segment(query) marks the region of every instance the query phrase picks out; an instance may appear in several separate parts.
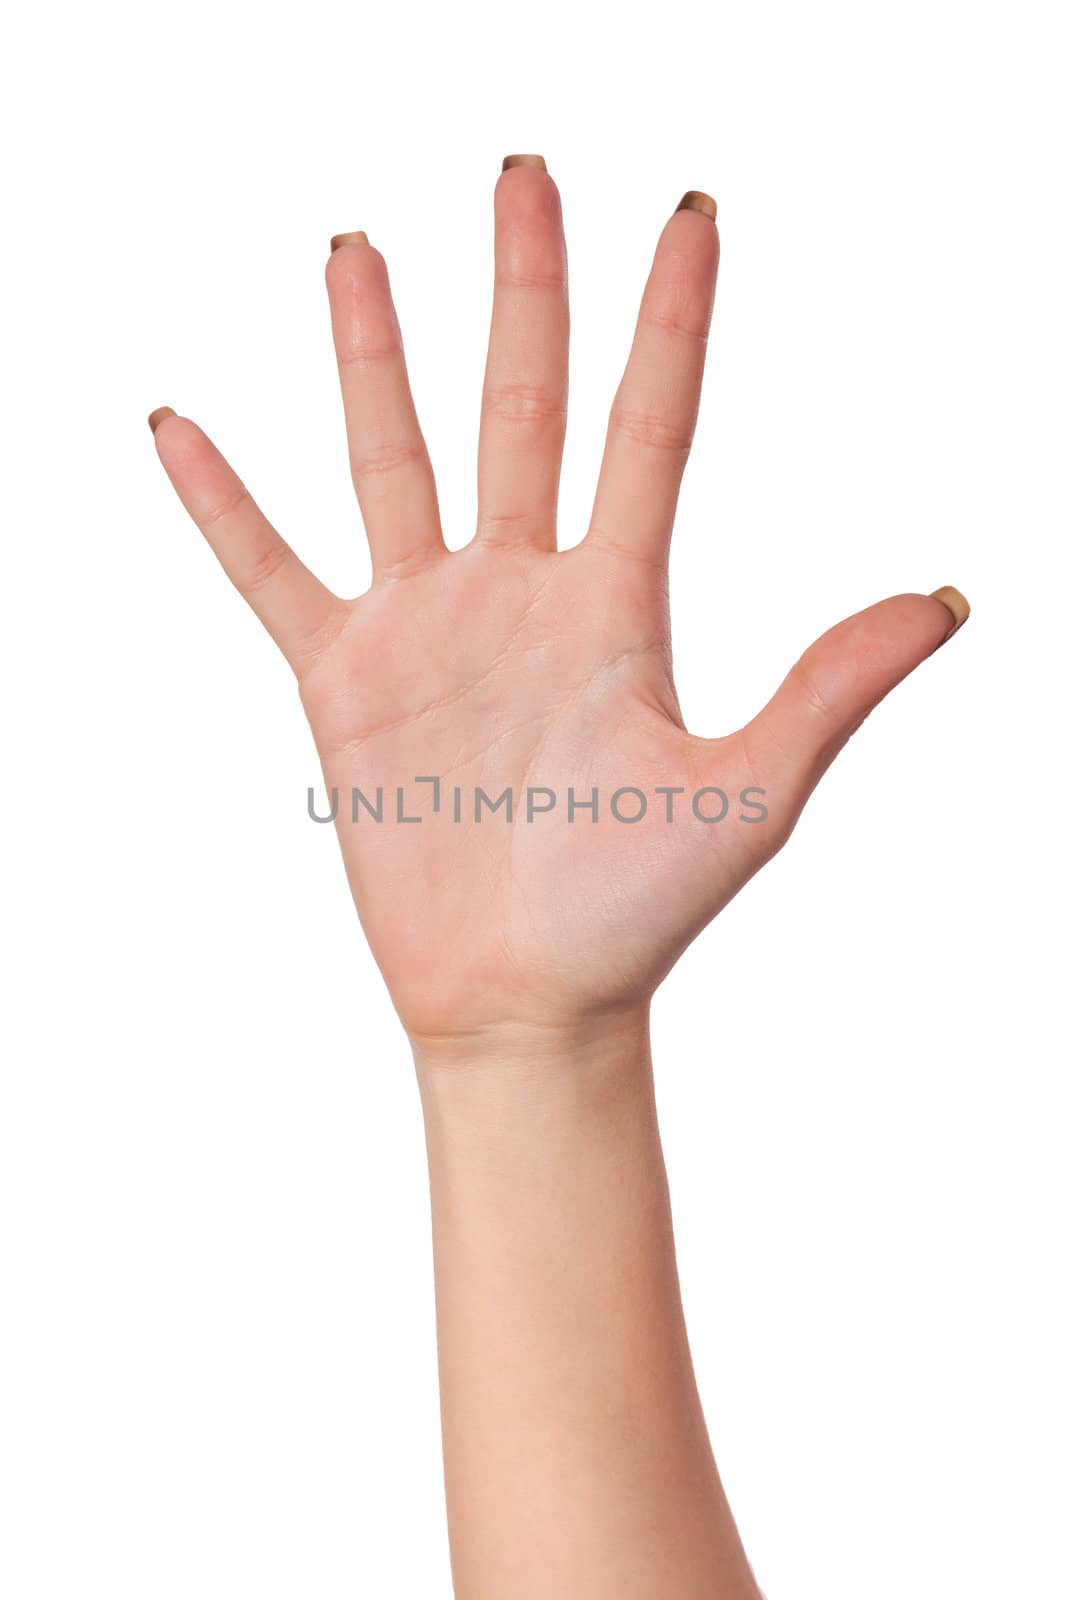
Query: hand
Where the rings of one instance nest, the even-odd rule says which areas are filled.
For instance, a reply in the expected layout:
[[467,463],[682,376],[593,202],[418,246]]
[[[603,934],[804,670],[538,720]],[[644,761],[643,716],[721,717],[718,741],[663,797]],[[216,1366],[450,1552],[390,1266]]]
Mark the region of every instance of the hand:
[[[809,649],[769,704],[741,730],[709,739],[685,731],[672,676],[667,595],[667,545],[696,419],[719,253],[714,201],[690,193],[662,231],[643,300],[634,345],[614,406],[589,530],[576,548],[556,552],[556,502],[566,417],[568,321],[565,250],[558,191],[537,157],[505,169],[496,188],[496,282],[478,456],[478,524],[473,541],[451,554],[442,537],[432,470],[412,403],[384,259],[359,233],[335,239],[327,279],[354,481],[373,558],[373,586],[353,602],[337,599],[298,560],[197,425],[166,410],[151,419],[162,464],[224,567],[292,664],[330,790],[337,789],[341,847],[360,916],[405,1027],[424,1049],[475,1040],[515,1024],[564,1029],[642,1006],[688,942],[784,842],[823,771],[873,706],[966,620],[968,606],[955,589],[890,598],[838,625]],[[353,788],[374,804],[382,789],[382,820],[350,820]],[[494,800],[511,790],[514,820],[485,806],[474,820],[475,790]],[[599,821],[567,801],[599,795]]]

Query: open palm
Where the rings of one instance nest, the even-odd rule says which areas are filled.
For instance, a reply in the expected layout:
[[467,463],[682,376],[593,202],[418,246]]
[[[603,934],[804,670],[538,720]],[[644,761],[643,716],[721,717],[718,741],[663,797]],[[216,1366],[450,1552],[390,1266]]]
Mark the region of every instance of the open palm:
[[966,619],[966,603],[954,589],[891,598],[843,622],[811,647],[770,702],[740,731],[712,740],[685,731],[671,674],[666,572],[671,526],[697,413],[719,250],[714,201],[691,192],[662,231],[641,309],[632,351],[613,409],[589,531],[574,549],[556,551],[556,504],[566,416],[568,324],[565,253],[558,194],[539,157],[509,158],[496,190],[496,283],[479,448],[479,516],[474,540],[453,554],[443,542],[432,471],[414,412],[384,261],[360,233],[335,239],[327,275],[354,480],[372,552],[374,584],[351,603],[324,589],[269,524],[195,423],[165,410],[152,416],[159,454],[179,494],[229,574],[291,662],[319,750],[356,905],[403,1022],[414,1038],[461,1038],[502,1022],[563,1023],[644,1001],[687,943],[786,839],[817,779],[868,711]]

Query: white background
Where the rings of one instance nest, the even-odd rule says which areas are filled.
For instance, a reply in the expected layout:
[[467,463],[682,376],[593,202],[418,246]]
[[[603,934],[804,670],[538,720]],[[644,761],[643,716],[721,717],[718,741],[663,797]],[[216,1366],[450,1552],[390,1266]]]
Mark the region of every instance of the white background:
[[1063,1056],[1058,1013],[1061,831],[1064,280],[1061,79],[1049,8],[936,4],[370,7],[187,4],[24,7],[5,55],[4,386],[5,910],[11,921],[1,1137],[0,1588],[9,1600],[444,1597],[449,1590],[439,1463],[426,1183],[411,1063],[349,903],[334,836],[305,817],[315,755],[286,669],[179,509],[151,448],[145,413],[167,403],[205,424],[302,555],[334,586],[357,593],[368,574],[348,473],[321,274],[331,233],[363,227],[387,256],[452,544],[473,524],[475,432],[491,283],[491,190],[504,153],[542,150],[562,190],[570,249],[575,346],[563,534],[583,532],[606,416],[658,228],[689,186],[717,195],[723,255],[704,411],[679,515],[673,569],[677,677],[691,727],[726,732],[760,705],[801,648],[833,621],[889,593],[955,583],[972,600],[973,620],[871,718],[824,783],[789,847],[692,948],[657,1000],[659,1094],[691,1330],[714,1446],[759,1579],[771,1600],[1064,1596]]

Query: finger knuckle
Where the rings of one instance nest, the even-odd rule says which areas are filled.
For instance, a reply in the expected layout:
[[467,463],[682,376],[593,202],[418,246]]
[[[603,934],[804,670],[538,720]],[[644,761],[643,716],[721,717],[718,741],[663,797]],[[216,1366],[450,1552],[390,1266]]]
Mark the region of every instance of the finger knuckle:
[[243,580],[243,589],[246,595],[253,595],[270,585],[288,565],[292,557],[292,553],[286,545],[280,541],[267,546],[255,554],[245,572]]
[[231,516],[246,504],[250,498],[249,491],[242,485],[240,485],[222,499],[214,503],[201,513],[198,520],[201,528],[205,531],[216,526]]
[[373,450],[358,454],[352,458],[352,473],[357,481],[388,475],[423,460],[426,451],[421,444],[397,442],[390,444],[384,444]]
[[559,393],[548,385],[515,382],[488,386],[484,396],[484,411],[487,416],[506,423],[522,424],[549,421],[559,422],[565,419],[566,407]]
[[650,413],[624,408],[616,408],[612,415],[613,424],[620,433],[637,444],[656,450],[686,456],[692,446],[693,430],[692,425],[682,425],[667,418]]

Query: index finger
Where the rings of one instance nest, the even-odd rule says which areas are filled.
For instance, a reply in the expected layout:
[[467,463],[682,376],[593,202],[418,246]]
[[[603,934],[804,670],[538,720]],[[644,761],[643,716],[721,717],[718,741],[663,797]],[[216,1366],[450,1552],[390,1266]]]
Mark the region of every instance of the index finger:
[[685,196],[661,235],[642,301],[630,356],[611,413],[603,461],[587,542],[657,563],[666,561],[680,486],[696,423],[719,258],[716,204],[711,197],[692,190]]

